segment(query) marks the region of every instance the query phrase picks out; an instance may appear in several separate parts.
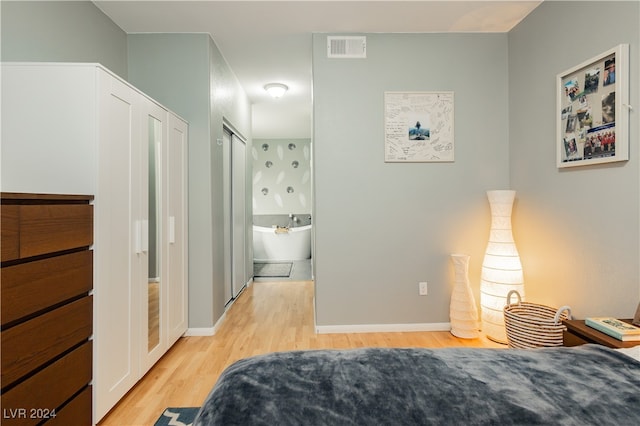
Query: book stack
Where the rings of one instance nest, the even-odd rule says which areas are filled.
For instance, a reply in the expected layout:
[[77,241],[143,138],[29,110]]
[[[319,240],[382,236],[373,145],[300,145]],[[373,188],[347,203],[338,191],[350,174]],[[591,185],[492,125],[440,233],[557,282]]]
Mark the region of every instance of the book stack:
[[628,323],[609,317],[593,317],[585,319],[585,324],[621,341],[640,341],[640,328]]

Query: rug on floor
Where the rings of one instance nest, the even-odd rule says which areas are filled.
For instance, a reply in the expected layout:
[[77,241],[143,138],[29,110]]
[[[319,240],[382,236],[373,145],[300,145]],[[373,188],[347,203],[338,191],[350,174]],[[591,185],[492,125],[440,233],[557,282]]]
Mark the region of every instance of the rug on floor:
[[168,407],[164,411],[155,423],[154,426],[191,426],[199,410],[199,407]]
[[290,263],[254,263],[254,277],[289,277],[291,272],[292,266],[294,264]]

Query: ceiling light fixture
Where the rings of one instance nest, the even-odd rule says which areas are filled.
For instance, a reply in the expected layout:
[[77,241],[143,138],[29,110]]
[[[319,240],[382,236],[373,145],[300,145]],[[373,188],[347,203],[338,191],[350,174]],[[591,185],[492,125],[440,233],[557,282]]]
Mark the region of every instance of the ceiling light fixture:
[[266,85],[265,84],[264,88],[272,97],[276,99],[282,97],[287,90],[288,90],[288,86],[284,84],[280,83],[270,83]]

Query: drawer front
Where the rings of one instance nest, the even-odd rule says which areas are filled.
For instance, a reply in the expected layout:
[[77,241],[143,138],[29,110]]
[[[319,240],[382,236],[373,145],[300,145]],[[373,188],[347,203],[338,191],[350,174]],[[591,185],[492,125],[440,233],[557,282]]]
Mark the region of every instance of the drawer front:
[[[91,424],[91,400],[89,391],[89,399],[79,399],[75,405],[79,407],[59,407],[82,389],[87,387],[92,377],[92,342],[88,341],[65,356],[2,395],[3,419],[3,425],[35,425],[47,419],[56,419],[65,415],[74,415],[73,411],[84,412],[89,411],[89,422],[73,423],[59,423],[70,425]],[[19,415],[21,409],[25,410],[25,415]],[[73,403],[81,394],[68,403]],[[66,413],[65,408],[70,408]]]
[[20,223],[20,257],[22,258],[82,247],[89,247],[93,242],[93,206],[83,204],[73,205],[19,205]]
[[92,387],[88,386],[78,395],[71,401],[61,409],[56,412],[56,417],[46,422],[46,426],[58,426],[81,425],[92,425]]
[[1,297],[1,324],[4,325],[91,291],[93,276],[93,252],[88,250],[37,261],[2,268],[0,272]]
[[1,332],[1,345],[2,349],[1,360],[1,378],[2,386],[5,387],[69,349],[90,337],[92,333],[92,296],[87,296]]
[[19,258],[19,207],[16,205],[7,205],[3,204],[0,208],[1,212],[1,241],[0,245],[1,251],[1,261],[13,260]]

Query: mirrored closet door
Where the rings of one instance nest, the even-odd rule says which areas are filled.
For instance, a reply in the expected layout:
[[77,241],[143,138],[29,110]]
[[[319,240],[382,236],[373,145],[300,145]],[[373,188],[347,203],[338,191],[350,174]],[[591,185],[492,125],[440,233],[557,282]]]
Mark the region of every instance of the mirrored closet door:
[[146,247],[141,285],[141,369],[143,375],[185,332],[188,324],[188,282],[187,235],[188,201],[187,194],[188,124],[175,115],[150,102],[146,107],[147,134],[143,136],[142,156],[145,163],[142,169],[142,180],[146,182],[147,194],[140,197],[142,210],[147,216],[143,223]]
[[167,348],[164,323],[166,314],[163,304],[167,296],[167,283],[164,264],[166,257],[163,247],[166,214],[163,177],[165,173],[162,160],[167,138],[167,111],[150,101],[146,101],[144,110],[146,119],[142,121],[145,129],[141,141],[141,168],[142,192],[146,192],[140,198],[140,210],[142,214],[141,226],[143,245],[141,261],[144,263],[141,269],[143,275],[140,280],[142,298],[141,321],[141,363],[143,371],[151,367],[164,353]]

